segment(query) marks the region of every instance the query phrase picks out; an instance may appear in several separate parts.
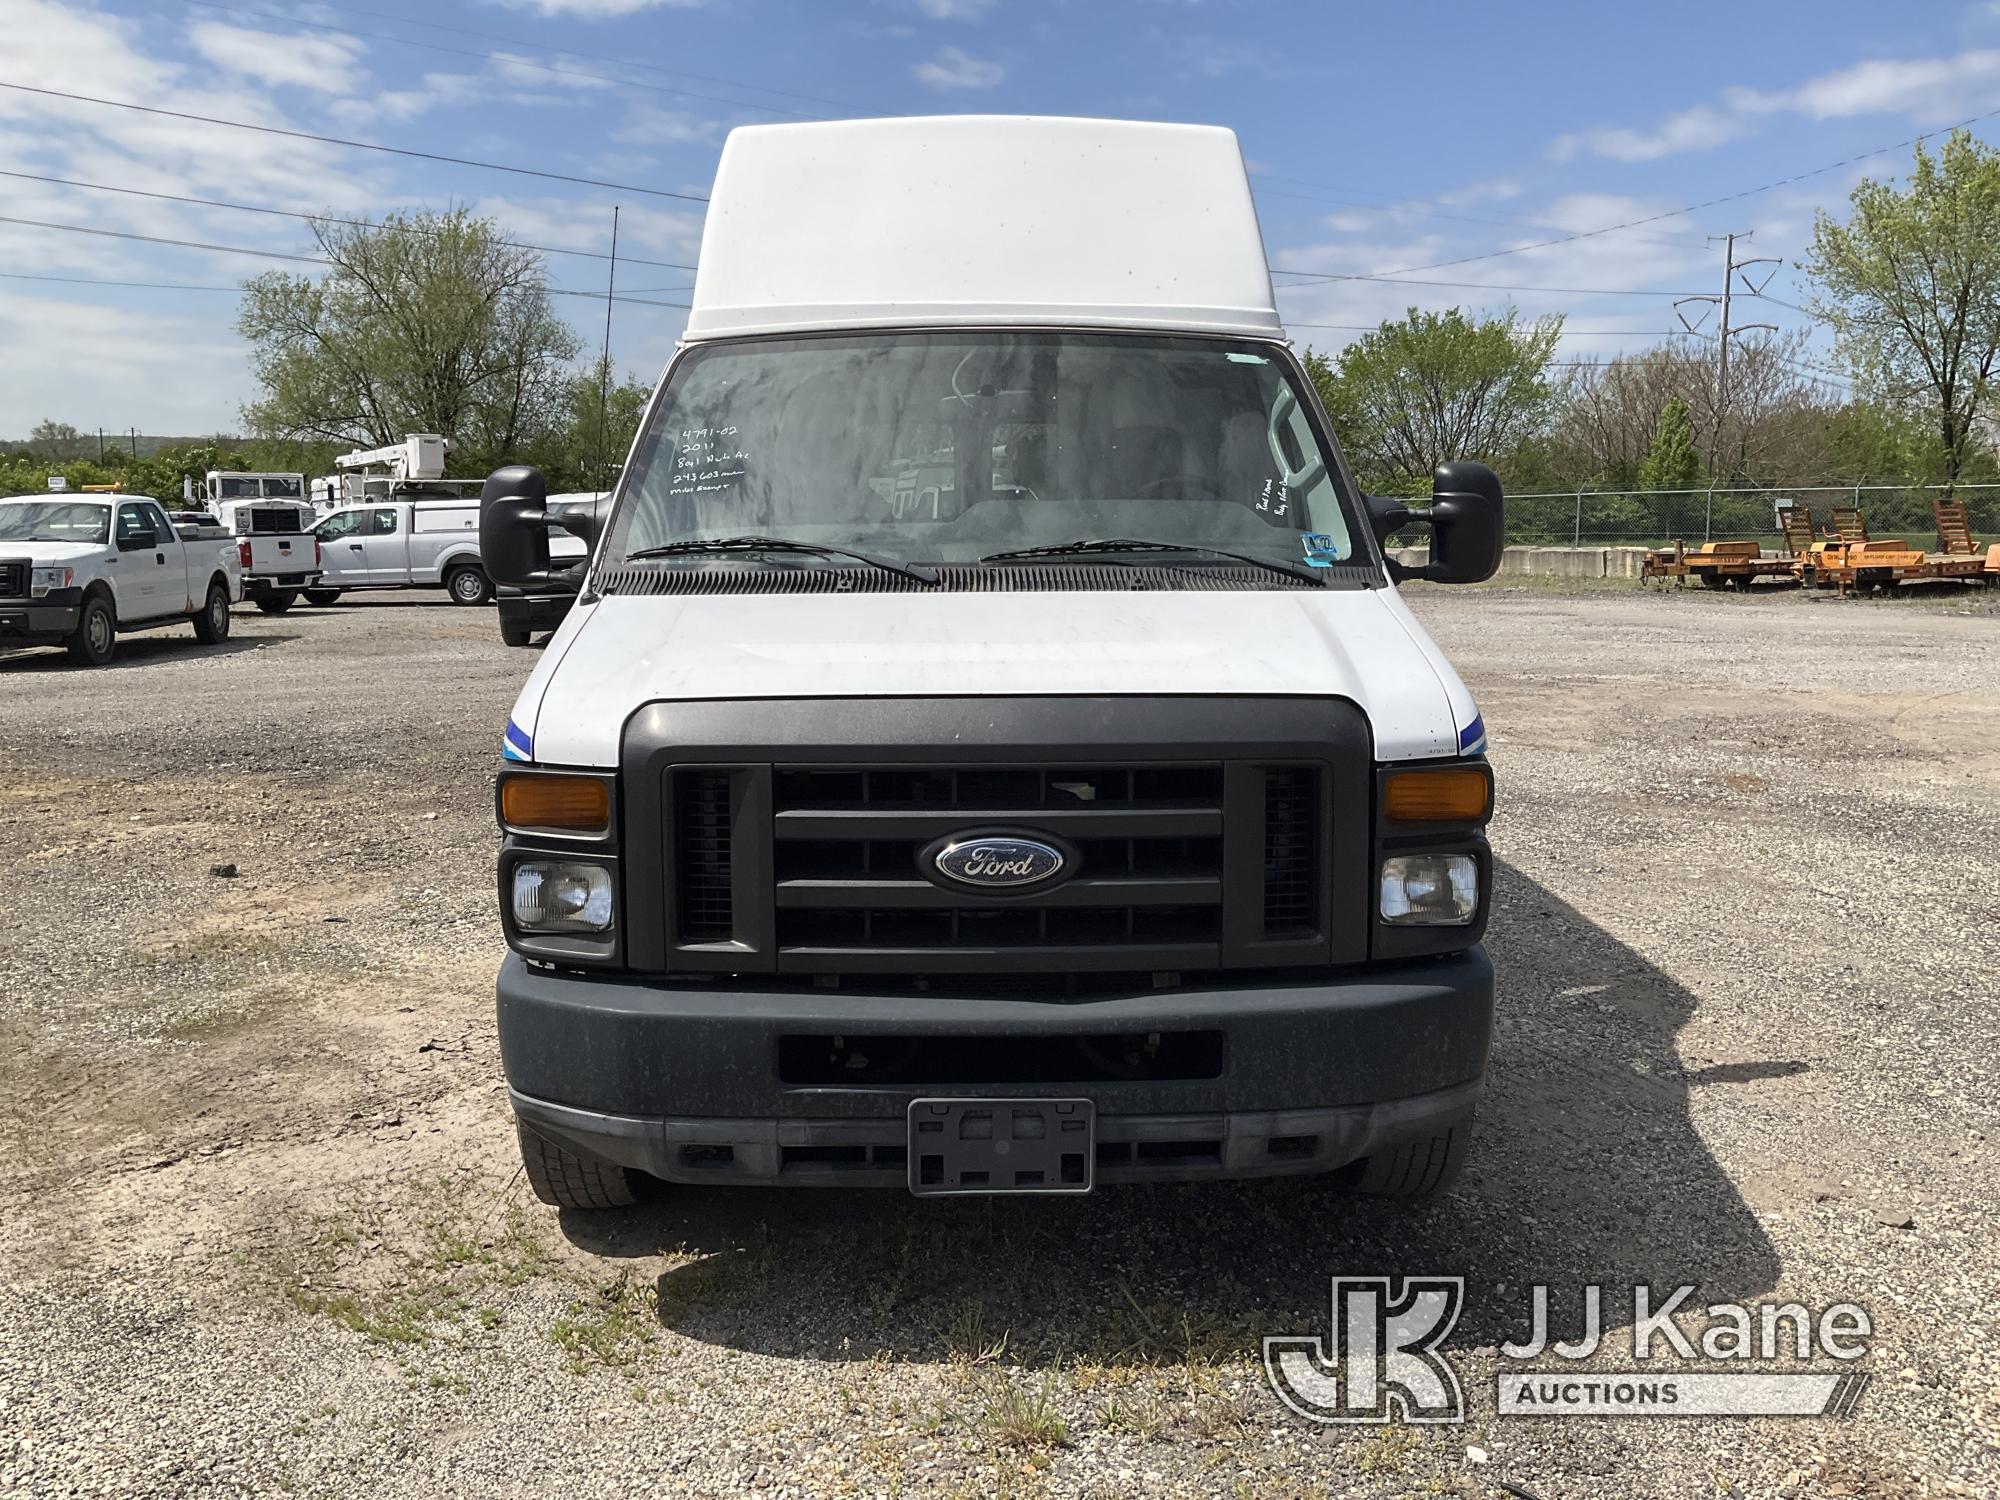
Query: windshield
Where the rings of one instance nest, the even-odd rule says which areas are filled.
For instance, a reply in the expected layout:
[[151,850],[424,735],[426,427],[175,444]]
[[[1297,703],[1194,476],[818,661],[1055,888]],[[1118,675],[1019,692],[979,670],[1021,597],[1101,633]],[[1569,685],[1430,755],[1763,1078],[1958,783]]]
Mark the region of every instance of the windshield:
[[[754,535],[851,549],[903,563],[967,563],[1001,552],[1090,540],[1129,539],[1226,550],[1288,564],[1341,562],[1354,554],[1332,458],[1313,429],[1287,357],[1271,344],[1157,336],[983,332],[883,333],[731,343],[697,350],[680,361],[639,445],[606,554],[609,567],[640,551],[694,540]],[[762,562],[810,566],[807,557],[764,555]],[[713,565],[715,556],[697,554],[674,565]],[[1222,560],[1189,555],[1174,566]]]
[[76,502],[37,502],[0,503],[0,541],[57,541],[100,545],[108,540],[109,507],[99,504]]

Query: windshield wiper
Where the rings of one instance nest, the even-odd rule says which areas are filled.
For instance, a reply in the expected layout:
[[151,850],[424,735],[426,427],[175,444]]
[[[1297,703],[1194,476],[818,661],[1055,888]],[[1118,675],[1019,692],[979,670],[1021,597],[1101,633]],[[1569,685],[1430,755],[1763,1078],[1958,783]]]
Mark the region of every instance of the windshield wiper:
[[1090,539],[993,553],[978,559],[982,563],[991,563],[1119,552],[1169,552],[1192,553],[1230,560],[1268,572],[1291,577],[1319,585],[1322,580],[1309,569],[1251,555],[1203,545],[1119,538]]
[[729,552],[788,552],[848,558],[928,586],[936,586],[940,580],[936,571],[921,565],[901,563],[864,552],[835,545],[755,535],[725,538],[693,539],[646,548],[626,554],[624,561]]

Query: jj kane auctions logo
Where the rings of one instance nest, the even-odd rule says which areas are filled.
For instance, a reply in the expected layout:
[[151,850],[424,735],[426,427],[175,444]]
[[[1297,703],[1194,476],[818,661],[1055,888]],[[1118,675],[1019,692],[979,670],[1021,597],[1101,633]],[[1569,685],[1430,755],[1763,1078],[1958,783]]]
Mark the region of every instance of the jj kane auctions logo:
[[[1865,1356],[1874,1325],[1866,1309],[1852,1302],[1835,1303],[1816,1315],[1799,1303],[1717,1303],[1698,1310],[1686,1307],[1696,1289],[1684,1285],[1659,1301],[1647,1285],[1631,1289],[1630,1370],[1577,1369],[1604,1348],[1603,1287],[1583,1288],[1583,1331],[1575,1341],[1550,1340],[1548,1286],[1532,1287],[1528,1339],[1499,1346],[1503,1359],[1533,1367],[1504,1369],[1496,1376],[1496,1408],[1500,1415],[1694,1416],[1751,1415],[1845,1416],[1853,1411],[1869,1379],[1868,1373],[1839,1367]],[[1295,1413],[1321,1423],[1457,1423],[1467,1416],[1464,1388],[1443,1348],[1466,1304],[1464,1277],[1332,1277],[1329,1325],[1326,1335],[1278,1335],[1263,1339],[1264,1370],[1275,1393]],[[1688,1370],[1681,1361],[1721,1364],[1821,1357],[1837,1362],[1832,1371]],[[1697,1310],[1705,1320],[1697,1330],[1683,1325]]]

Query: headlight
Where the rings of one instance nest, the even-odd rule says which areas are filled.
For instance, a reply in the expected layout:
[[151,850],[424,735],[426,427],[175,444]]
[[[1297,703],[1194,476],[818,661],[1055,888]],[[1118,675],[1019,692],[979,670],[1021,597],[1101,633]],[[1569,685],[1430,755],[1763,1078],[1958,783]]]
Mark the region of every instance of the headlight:
[[610,869],[600,864],[562,860],[526,860],[513,867],[511,902],[516,925],[525,933],[606,933],[613,924],[613,884]]
[[31,569],[31,597],[44,597],[52,591],[70,588],[74,577],[74,569],[66,566],[38,566]]
[[1473,922],[1478,910],[1479,882],[1477,863],[1470,855],[1419,854],[1388,857],[1381,867],[1379,909],[1382,921],[1388,924],[1462,926]]

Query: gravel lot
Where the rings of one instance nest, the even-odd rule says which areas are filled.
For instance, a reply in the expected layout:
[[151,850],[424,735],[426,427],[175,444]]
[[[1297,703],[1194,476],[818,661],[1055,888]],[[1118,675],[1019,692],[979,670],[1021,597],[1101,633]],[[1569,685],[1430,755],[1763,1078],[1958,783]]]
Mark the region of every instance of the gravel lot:
[[[1482,699],[1503,794],[1493,842],[1505,868],[1492,933],[1503,1008],[1479,1139],[1460,1185],[1417,1207],[1356,1199],[1312,1182],[1097,1193],[1084,1200],[919,1202],[905,1196],[676,1190],[613,1217],[545,1211],[519,1181],[493,1034],[490,781],[505,711],[534,657],[501,647],[492,616],[424,597],[367,596],[274,619],[240,610],[226,649],[202,650],[185,629],[123,640],[113,668],[79,673],[51,652],[0,653],[0,877],[11,892],[0,969],[0,1490],[27,1494],[1036,1495],[1881,1496],[2000,1493],[2000,1301],[1994,983],[2000,960],[2000,600],[1948,594],[1875,601],[1535,589],[1414,591],[1412,599]],[[1730,1421],[1496,1417],[1494,1344],[1525,1332],[1528,1285],[1556,1286],[1557,1332],[1574,1332],[1578,1288],[1605,1284],[1608,1325],[1629,1324],[1629,1286],[1699,1283],[1699,1300],[1862,1301],[1876,1316],[1870,1387],[1849,1419]],[[1448,1345],[1474,1403],[1465,1427],[1319,1428],[1286,1414],[1257,1374],[1260,1335],[1324,1331],[1329,1274],[1464,1274],[1469,1304]]]

